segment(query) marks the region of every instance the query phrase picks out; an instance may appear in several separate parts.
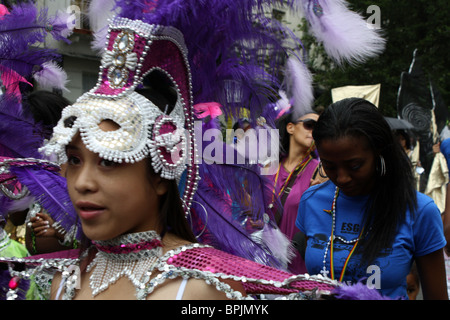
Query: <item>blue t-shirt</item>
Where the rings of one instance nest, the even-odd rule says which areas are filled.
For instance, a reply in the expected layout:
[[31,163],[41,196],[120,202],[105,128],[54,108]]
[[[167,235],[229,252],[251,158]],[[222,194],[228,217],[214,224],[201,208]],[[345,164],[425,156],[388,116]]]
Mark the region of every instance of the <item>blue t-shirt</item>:
[[[346,283],[355,283],[366,278],[369,285],[380,290],[381,294],[395,299],[400,298],[408,299],[407,292],[406,277],[409,273],[414,258],[426,255],[444,247],[446,242],[443,232],[442,222],[439,210],[431,198],[421,193],[417,193],[418,207],[414,218],[408,210],[406,217],[406,221],[402,224],[391,248],[384,250],[371,266],[359,267],[360,254],[353,254],[349,262],[342,281]],[[307,245],[305,257],[306,266],[309,274],[319,274],[324,266],[324,255],[331,232],[332,224],[332,217],[330,213],[323,211],[331,209],[335,191],[335,186],[330,180],[322,184],[311,187],[303,194],[300,202],[296,225],[307,236]],[[368,196],[348,197],[340,191],[336,204],[336,213],[335,236],[348,242],[358,238],[361,231],[363,216]],[[342,269],[352,247],[354,243],[346,243],[338,238],[334,241],[334,267],[335,279],[339,279]],[[330,251],[329,246],[325,263],[326,271],[330,271]],[[330,272],[326,275],[330,277]]]
[[[448,138],[441,142],[440,146],[440,150],[441,152],[444,156],[447,162],[448,167],[450,168],[450,138]],[[450,172],[449,170],[449,174],[450,176]]]

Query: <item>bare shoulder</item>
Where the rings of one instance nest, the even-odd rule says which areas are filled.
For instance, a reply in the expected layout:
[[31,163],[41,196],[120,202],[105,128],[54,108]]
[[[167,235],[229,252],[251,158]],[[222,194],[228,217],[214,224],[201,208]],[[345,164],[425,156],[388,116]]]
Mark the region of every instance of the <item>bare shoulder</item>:
[[[183,300],[222,300],[229,299],[226,295],[226,293],[217,289],[215,285],[207,283],[205,280],[201,279],[190,278],[187,282],[183,295]],[[184,245],[192,244],[173,235],[169,233],[163,239],[165,251],[172,250]],[[245,290],[241,283],[239,282],[228,279],[220,279],[220,281],[229,285],[232,290],[240,292],[244,296],[246,295]],[[181,285],[181,279],[171,281],[171,285],[173,285],[178,289],[179,285]]]
[[[208,284],[205,280],[199,279],[190,279],[187,284],[183,299],[188,300],[224,300],[229,299],[226,295],[226,293],[217,289],[214,284]],[[235,281],[229,280],[225,280],[221,279],[221,281],[229,285],[233,291],[239,291],[245,297],[245,291],[241,283]]]
[[59,272],[57,272],[53,277],[51,286],[50,297],[51,300],[54,300],[58,297],[56,297],[58,290],[59,287],[62,280],[62,274]]

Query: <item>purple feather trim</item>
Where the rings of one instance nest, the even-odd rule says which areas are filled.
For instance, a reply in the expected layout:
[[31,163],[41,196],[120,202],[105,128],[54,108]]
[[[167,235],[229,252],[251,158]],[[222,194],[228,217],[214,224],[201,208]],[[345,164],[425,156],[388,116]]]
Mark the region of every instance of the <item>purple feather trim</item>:
[[[251,166],[225,165],[214,164],[210,165],[202,164],[199,169],[201,178],[192,206],[190,221],[195,234],[201,234],[200,242],[209,244],[226,252],[267,265],[275,266],[279,268],[285,267],[287,261],[280,259],[290,256],[273,253],[273,246],[268,245],[265,241],[270,240],[260,235],[274,236],[273,228],[276,229],[270,216],[264,216],[266,204],[267,185]],[[281,252],[286,251],[290,248],[276,248]],[[266,221],[269,217],[270,221]]]
[[377,289],[371,288],[361,282],[351,285],[343,285],[337,288],[332,292],[334,296],[338,299],[345,300],[391,300],[390,298],[382,295]]
[[81,230],[79,223],[78,217],[76,213],[67,190],[67,187],[65,178],[56,173],[38,168],[22,167],[12,167],[10,170],[15,174],[19,182],[26,186],[29,191],[46,210],[54,220],[60,222],[61,226],[67,231],[70,231],[72,227],[79,226],[77,238],[79,238]]

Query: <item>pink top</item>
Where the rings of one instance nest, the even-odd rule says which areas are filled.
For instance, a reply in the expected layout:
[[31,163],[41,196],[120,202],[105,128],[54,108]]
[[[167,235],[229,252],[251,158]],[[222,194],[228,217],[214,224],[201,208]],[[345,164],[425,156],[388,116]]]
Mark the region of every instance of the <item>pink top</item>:
[[[304,171],[298,174],[284,205],[283,214],[279,223],[280,230],[291,240],[299,230],[295,225],[295,223],[297,216],[300,199],[304,191],[310,187],[310,181],[315,170],[320,162],[316,159],[312,159],[305,168]],[[289,271],[294,274],[302,274],[307,272],[305,264],[297,250],[296,255],[289,266]],[[276,187],[277,193],[281,189],[290,173],[281,165]],[[275,180],[275,174],[272,179],[273,183]]]

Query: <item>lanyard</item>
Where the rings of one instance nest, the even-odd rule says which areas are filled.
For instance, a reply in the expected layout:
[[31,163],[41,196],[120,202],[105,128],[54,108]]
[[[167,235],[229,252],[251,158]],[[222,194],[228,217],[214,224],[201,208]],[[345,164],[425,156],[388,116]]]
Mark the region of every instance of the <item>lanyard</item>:
[[[276,198],[277,199],[279,198],[282,193],[285,189],[294,173],[298,171],[297,175],[301,173],[306,167],[312,159],[312,155],[308,155],[310,156],[304,158],[295,169],[290,172],[288,177],[283,185],[280,189]],[[272,204],[276,203],[275,202],[275,198],[274,197],[276,193],[276,187],[280,172],[282,164],[280,162],[275,178],[275,180],[273,188],[272,197]]]
[[[334,235],[336,220],[336,203],[339,192],[339,188],[336,188],[336,190],[333,201],[331,210],[323,210],[332,214],[332,225],[330,241],[330,265],[331,279],[335,280],[334,267],[334,243],[335,235]],[[339,281],[342,282],[346,270],[350,259],[354,253],[357,246],[361,238],[364,231],[364,226],[363,226],[358,237],[355,242],[346,259],[340,274]]]

